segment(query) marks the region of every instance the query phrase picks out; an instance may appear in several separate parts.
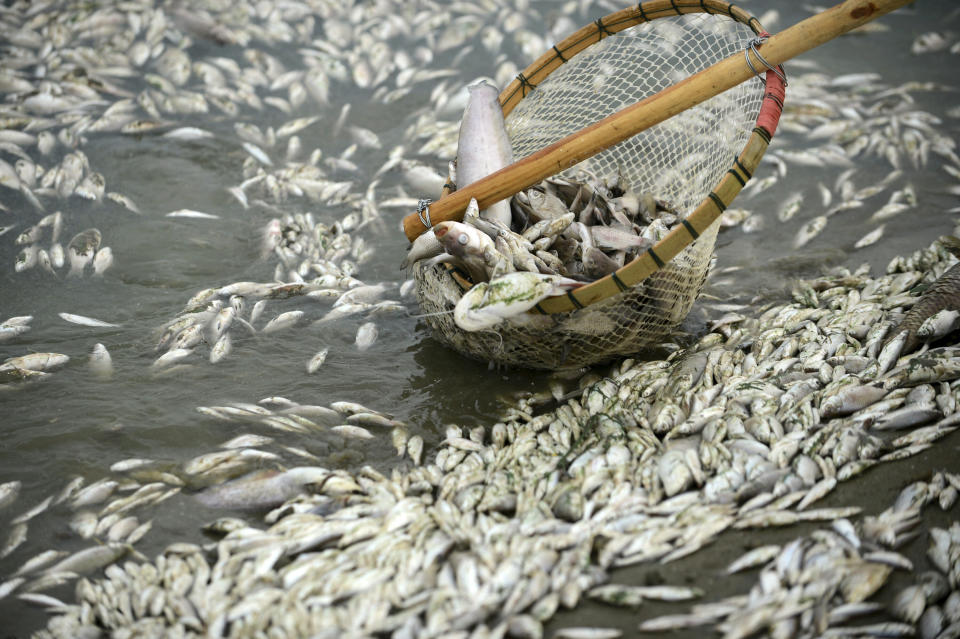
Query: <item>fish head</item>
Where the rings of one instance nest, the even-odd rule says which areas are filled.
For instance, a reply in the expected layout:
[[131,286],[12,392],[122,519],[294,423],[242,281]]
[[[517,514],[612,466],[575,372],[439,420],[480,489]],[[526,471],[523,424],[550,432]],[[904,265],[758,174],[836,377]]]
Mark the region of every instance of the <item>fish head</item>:
[[435,236],[447,252],[458,257],[462,257],[468,253],[471,248],[476,249],[478,244],[466,225],[453,222],[441,222],[433,227]]

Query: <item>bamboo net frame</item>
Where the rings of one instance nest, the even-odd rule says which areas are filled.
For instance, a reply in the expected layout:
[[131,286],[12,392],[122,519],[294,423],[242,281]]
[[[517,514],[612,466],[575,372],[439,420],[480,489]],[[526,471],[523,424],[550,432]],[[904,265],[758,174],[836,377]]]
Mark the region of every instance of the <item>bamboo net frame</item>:
[[[813,47],[901,5],[908,0],[880,0],[876,3],[848,0],[843,4],[805,21],[762,43],[763,58],[756,47],[764,40],[754,41],[742,55],[733,55],[560,140],[483,179],[451,193],[445,190],[442,198],[431,205],[427,223],[460,218],[469,200],[476,197],[482,209],[567,168],[752,77],[756,72]],[[717,219],[753,174],[773,136],[783,105],[785,83],[780,72],[766,72],[762,103],[752,133],[724,176],[691,213],[657,244],[614,273],[564,295],[545,299],[534,310],[545,315],[572,316],[603,301],[604,312],[627,294],[635,305],[648,298],[636,287],[693,244],[702,235],[712,251]],[[759,22],[742,9],[721,0],[652,0],[598,19],[566,38],[526,68],[499,96],[505,117],[546,78],[581,51],[625,29],[661,18],[683,16],[693,13],[721,14],[749,27],[754,34],[767,38]],[[471,356],[527,365],[517,357],[500,358],[488,348],[474,348],[472,335],[443,335],[456,331],[429,320],[440,340]],[[426,229],[422,218],[413,213],[404,219],[403,230],[411,241]],[[581,352],[568,365],[580,365],[608,358],[610,353],[591,359],[582,344],[571,347]],[[454,268],[448,268],[448,278],[458,284],[462,292],[473,284]],[[696,284],[687,293],[690,299],[679,303],[684,317],[700,287]],[[553,367],[565,356],[542,359],[536,367]],[[544,347],[550,331],[530,335]],[[524,340],[522,332],[510,335],[510,341]],[[437,301],[427,300],[435,311],[444,307]],[[507,331],[501,331],[502,342],[507,342]],[[442,295],[449,300],[453,294],[446,290]],[[637,342],[624,347],[636,350]]]

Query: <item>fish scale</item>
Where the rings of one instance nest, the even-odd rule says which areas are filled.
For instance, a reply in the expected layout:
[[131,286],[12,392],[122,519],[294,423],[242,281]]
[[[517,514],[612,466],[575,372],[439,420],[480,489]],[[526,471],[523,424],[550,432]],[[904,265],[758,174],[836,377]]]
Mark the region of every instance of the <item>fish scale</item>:
[[916,332],[927,318],[942,310],[960,310],[960,263],[956,263],[940,276],[933,285],[925,291],[896,328],[890,332],[884,343],[888,343],[894,336],[906,330],[907,336],[901,352],[908,353],[918,346],[921,341]]

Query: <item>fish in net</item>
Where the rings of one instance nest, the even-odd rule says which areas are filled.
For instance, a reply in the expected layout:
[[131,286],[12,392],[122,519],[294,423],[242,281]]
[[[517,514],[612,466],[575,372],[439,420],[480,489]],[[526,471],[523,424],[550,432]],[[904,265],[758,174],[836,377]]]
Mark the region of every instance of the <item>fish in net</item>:
[[[507,320],[486,331],[465,331],[455,324],[452,311],[471,283],[448,266],[421,261],[412,266],[418,301],[437,340],[467,356],[499,364],[541,369],[573,368],[604,362],[657,344],[677,328],[689,312],[707,276],[719,225],[716,220],[696,233],[686,221],[694,210],[722,191],[718,186],[733,173],[742,186],[752,171],[737,158],[758,137],[757,125],[766,92],[762,80],[742,83],[625,140],[560,173],[561,178],[582,181],[584,175],[602,176],[619,175],[637,192],[646,193],[667,204],[696,239],[647,278],[633,286],[622,285],[615,271],[611,277],[617,293],[585,305],[570,294],[572,311],[525,315],[520,322]],[[630,14],[639,24],[615,27],[615,20],[597,20],[593,43],[571,56],[562,55],[569,38],[553,50],[561,60],[558,67],[534,86],[523,74],[501,96],[501,104],[515,103],[505,120],[514,158],[520,160],[538,151],[751,46],[761,29],[756,20],[730,4],[713,2],[705,4],[712,12],[637,16],[646,3]],[[770,139],[761,133],[763,150]]]

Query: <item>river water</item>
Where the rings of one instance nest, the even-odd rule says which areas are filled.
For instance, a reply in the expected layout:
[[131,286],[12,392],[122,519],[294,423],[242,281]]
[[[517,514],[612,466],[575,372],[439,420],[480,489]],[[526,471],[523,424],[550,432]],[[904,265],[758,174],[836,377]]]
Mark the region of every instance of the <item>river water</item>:
[[[16,274],[14,239],[31,218],[22,199],[3,189],[0,198],[12,210],[0,213],[0,225],[19,223],[18,229],[0,238],[0,316],[33,315],[32,330],[0,345],[0,359],[37,351],[69,354],[70,363],[42,382],[5,387],[0,394],[0,481],[21,480],[23,487],[16,505],[0,514],[0,536],[6,537],[7,521],[79,476],[90,482],[110,475],[111,463],[134,457],[169,461],[172,467],[211,450],[249,428],[203,416],[196,407],[256,401],[276,394],[307,405],[350,400],[393,415],[426,440],[425,458],[447,423],[488,426],[516,393],[543,392],[556,377],[538,372],[493,369],[447,350],[432,339],[413,302],[405,301],[409,313],[378,317],[379,338],[368,351],[353,346],[359,318],[236,339],[230,356],[214,366],[199,356],[172,375],[157,375],[151,368],[159,331],[198,289],[240,281],[272,281],[275,262],[260,255],[261,230],[276,213],[261,205],[243,209],[225,189],[241,182],[245,157],[231,119],[212,111],[180,122],[213,132],[212,138],[185,142],[154,135],[91,134],[81,148],[112,190],[121,191],[139,205],[142,214],[73,197],[47,206],[65,214],[64,243],[80,229],[99,227],[117,262],[102,278],[56,278],[38,268]],[[821,213],[817,182],[832,186],[839,168],[790,165],[785,177],[756,197],[740,196],[734,205],[766,217],[764,228],[749,234],[736,227],[719,235],[716,270],[705,292],[724,301],[746,303],[784,296],[798,277],[815,275],[825,266],[870,264],[877,274],[894,255],[907,253],[954,229],[957,196],[945,190],[957,182],[939,168],[943,160],[934,154],[920,171],[907,165],[897,188],[912,182],[919,205],[889,220],[881,241],[855,251],[852,244],[877,225],[867,220],[887,195],[831,218],[828,229],[801,249],[791,248],[800,226]],[[960,27],[952,2],[923,1],[880,20],[887,31],[842,37],[802,57],[828,76],[876,71],[888,87],[916,80],[960,87],[954,66],[959,58],[945,51],[914,56],[910,44],[925,31]],[[388,106],[371,100],[371,91],[346,83],[336,83],[319,123],[300,132],[304,149],[321,149],[325,158],[339,155],[353,140],[331,126],[344,104],[350,104],[348,124],[370,129],[380,137],[381,148],[359,148],[351,157],[358,172],[338,176],[361,194],[392,148],[401,143],[414,114],[430,103],[431,82]],[[366,463],[387,470],[398,463],[388,434],[359,444],[270,430],[277,443],[304,448],[329,467],[356,468]],[[200,525],[223,513],[205,509],[184,493],[156,508],[153,529],[136,548],[148,556],[176,540],[201,540]],[[406,208],[384,208],[382,225],[367,225],[354,233],[377,249],[356,275],[367,283],[404,281],[399,268],[407,242],[395,229]],[[838,502],[885,508],[890,496],[871,488],[878,481],[894,487],[913,477],[916,468],[952,464],[958,443],[954,436],[923,456],[837,490]],[[47,548],[79,549],[87,545],[66,530],[72,512],[61,505],[31,521],[27,541],[0,563],[0,575],[7,575],[28,558]],[[496,74],[494,56],[438,53],[431,66],[455,68],[451,91],[479,76]],[[916,108],[940,117],[939,133],[956,140],[960,121],[945,114],[959,103],[954,91],[911,91]],[[607,12],[595,5],[582,14],[568,4],[536,3],[528,13],[544,20],[526,27],[543,34],[566,14],[578,26]],[[41,626],[45,615],[8,598],[0,603],[4,636],[22,636]],[[757,16],[776,8],[777,22],[765,25],[772,33],[810,15],[802,7],[755,0],[744,5]],[[317,108],[309,100],[291,116],[271,108],[245,111],[240,118],[265,130]],[[858,187],[878,182],[892,169],[884,158],[860,155],[855,162]],[[91,375],[85,360],[96,342],[108,347],[116,371],[108,381]],[[342,207],[307,206],[298,202],[276,204],[282,211],[312,210],[319,221],[331,224],[346,212]],[[269,304],[265,317],[300,308],[313,320],[326,309],[297,298]],[[230,57],[243,62],[243,48],[199,41],[190,54]],[[799,191],[806,201],[794,218],[781,223],[775,214],[783,201]],[[89,316],[120,325],[115,328],[84,327],[61,320],[60,311]],[[805,147],[804,134],[783,129],[769,151]],[[691,335],[704,330],[708,310],[700,301],[682,328]],[[301,63],[295,46],[269,49],[289,70]],[[404,183],[395,170],[383,175],[377,190],[386,196]],[[216,220],[164,217],[167,212],[185,208],[218,215]],[[505,41],[501,55],[522,67],[527,63],[519,44]],[[586,607],[559,623],[572,623],[604,616],[607,609]],[[318,373],[308,376],[304,364],[321,348],[331,349]],[[422,155],[418,159],[444,172],[446,162]],[[756,179],[775,173],[774,164],[764,162]],[[480,15],[484,24],[497,25],[495,12]],[[305,463],[286,453],[282,462],[289,466]],[[807,72],[787,65],[789,75]],[[577,380],[559,378],[570,388]]]

